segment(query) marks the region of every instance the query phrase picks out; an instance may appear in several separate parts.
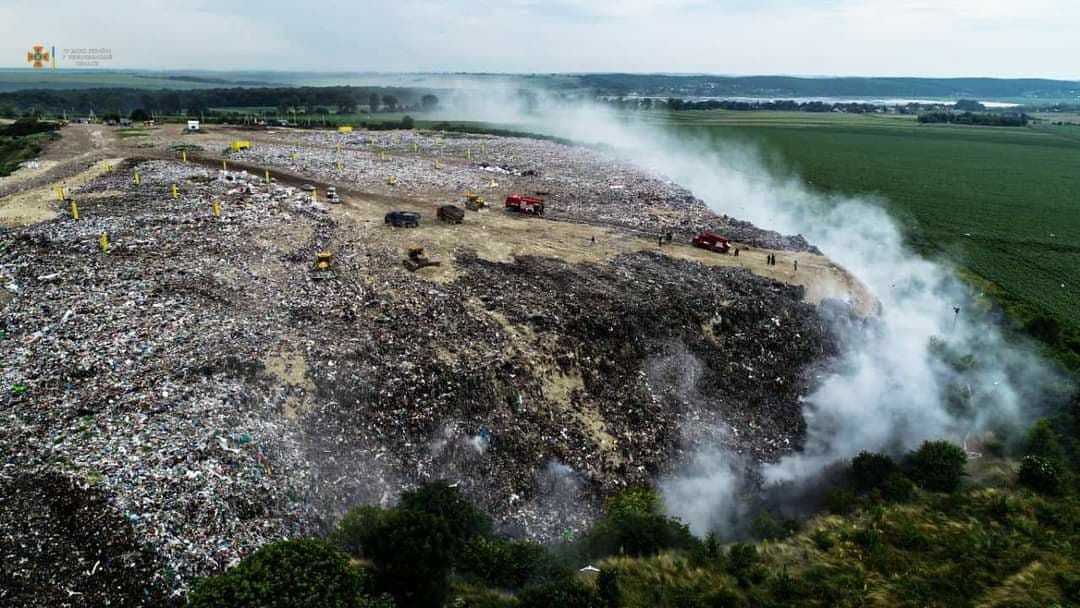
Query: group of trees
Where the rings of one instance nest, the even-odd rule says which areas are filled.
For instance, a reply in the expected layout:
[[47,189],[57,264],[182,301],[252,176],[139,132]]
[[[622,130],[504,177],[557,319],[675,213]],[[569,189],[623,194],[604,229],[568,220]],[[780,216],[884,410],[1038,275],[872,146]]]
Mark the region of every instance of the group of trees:
[[[580,608],[608,608],[624,605],[628,594],[653,594],[656,605],[743,606],[759,601],[766,605],[782,605],[796,593],[820,594],[786,572],[768,568],[754,544],[736,543],[725,550],[715,533],[698,540],[682,522],[665,514],[659,496],[652,490],[633,487],[607,499],[603,517],[579,540],[554,546],[496,535],[490,518],[462,496],[458,489],[439,480],[402,493],[396,508],[360,507],[351,510],[325,540],[284,541],[264,547],[225,574],[200,581],[187,599],[188,608],[304,607],[379,608],[394,606],[438,607],[446,605],[452,588],[461,605]],[[886,454],[863,452],[851,461],[837,488],[837,513],[869,505],[910,503],[921,490],[928,495],[955,493],[962,485],[968,453],[947,441],[929,441],[897,461]],[[675,589],[630,589],[611,557],[645,559],[668,551],[733,586],[695,592],[692,598]],[[1065,465],[1070,455],[1050,425],[1037,425],[1030,435],[1020,481],[1040,491],[1059,495],[1067,491]],[[760,539],[781,539],[800,531],[803,522],[762,510],[754,519],[752,535]],[[879,530],[857,528],[844,538],[871,553],[884,541]],[[812,536],[820,551],[827,551],[839,541],[831,532],[819,530]],[[592,562],[601,566],[595,578],[581,577],[577,569]]]
[[1022,113],[994,113],[965,111],[960,113],[946,110],[920,113],[917,121],[923,124],[948,123],[953,124],[987,126],[1022,127],[1027,125],[1030,119],[1029,115]]
[[63,113],[86,114],[92,110],[99,114],[110,112],[126,114],[138,109],[154,114],[199,116],[215,108],[273,108],[281,112],[316,113],[321,110],[355,114],[363,104],[370,112],[387,111],[433,112],[439,108],[439,98],[430,90],[401,87],[365,87],[335,86],[331,87],[299,87],[195,89],[191,90],[154,90],[119,88],[68,90],[48,90],[32,89],[0,93],[0,112],[11,114],[38,113],[59,114]]

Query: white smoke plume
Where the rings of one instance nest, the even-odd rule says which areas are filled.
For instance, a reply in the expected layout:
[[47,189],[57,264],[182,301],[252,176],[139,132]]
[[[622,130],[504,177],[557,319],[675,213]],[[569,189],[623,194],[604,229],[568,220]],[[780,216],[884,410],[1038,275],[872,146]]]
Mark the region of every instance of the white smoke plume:
[[[995,325],[970,314],[971,296],[946,267],[918,257],[904,245],[901,230],[876,200],[815,194],[798,177],[773,175],[752,148],[710,139],[689,129],[677,131],[648,123],[647,114],[626,116],[591,103],[544,100],[540,112],[522,112],[522,93],[486,89],[480,99],[471,95],[465,110],[476,120],[509,124],[579,142],[607,146],[615,154],[685,186],[717,212],[786,234],[801,234],[863,282],[880,302],[880,318],[845,343],[843,352],[833,371],[804,401],[807,435],[804,450],[760,467],[759,474],[767,486],[815,479],[832,463],[852,457],[862,450],[908,451],[926,439],[945,438],[960,442],[984,431],[1025,425],[1036,415],[1044,388],[1057,380],[1029,349],[1006,342]],[[708,449],[698,454],[679,476],[660,482],[670,512],[686,521],[696,533],[727,529],[745,507],[738,496],[746,491],[743,464],[724,452]],[[962,365],[950,365],[944,360],[975,354]]]

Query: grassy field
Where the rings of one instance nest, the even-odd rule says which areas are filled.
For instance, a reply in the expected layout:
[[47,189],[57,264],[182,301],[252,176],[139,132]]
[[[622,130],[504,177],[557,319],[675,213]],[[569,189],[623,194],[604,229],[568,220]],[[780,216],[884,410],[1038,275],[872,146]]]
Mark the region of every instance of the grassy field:
[[877,195],[903,225],[910,244],[921,253],[953,263],[1037,333],[1058,334],[1060,327],[1080,329],[1080,184],[1080,129],[1039,124],[1028,128],[1008,128],[920,125],[911,117],[899,116],[715,111],[663,114],[655,118],[675,129],[708,129],[712,138],[748,141],[760,147],[780,171],[795,171],[820,191]]

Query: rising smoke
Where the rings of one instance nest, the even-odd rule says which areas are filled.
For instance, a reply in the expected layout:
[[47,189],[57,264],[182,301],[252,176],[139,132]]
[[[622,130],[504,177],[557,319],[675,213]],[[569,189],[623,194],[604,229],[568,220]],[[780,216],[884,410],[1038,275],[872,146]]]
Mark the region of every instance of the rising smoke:
[[773,495],[802,497],[799,486],[818,482],[832,464],[850,458],[863,450],[884,450],[899,454],[928,439],[946,438],[971,447],[981,434],[1029,423],[1045,400],[1045,387],[1056,384],[1054,374],[1027,348],[1007,342],[985,315],[974,315],[970,293],[945,266],[921,258],[905,247],[899,227],[876,200],[814,193],[798,177],[774,175],[751,147],[710,139],[689,130],[678,132],[589,103],[544,100],[541,111],[523,111],[520,92],[485,90],[480,98],[470,97],[467,109],[475,119],[517,125],[525,129],[610,148],[613,153],[683,185],[716,211],[786,234],[800,234],[857,277],[880,302],[880,313],[864,332],[842,332],[843,352],[830,374],[803,401],[808,434],[802,451],[760,466],[750,483],[742,459],[714,447],[701,450],[678,475],[660,482],[670,512],[687,522],[697,534],[713,529],[731,533],[747,509],[744,497],[751,485],[784,490]]

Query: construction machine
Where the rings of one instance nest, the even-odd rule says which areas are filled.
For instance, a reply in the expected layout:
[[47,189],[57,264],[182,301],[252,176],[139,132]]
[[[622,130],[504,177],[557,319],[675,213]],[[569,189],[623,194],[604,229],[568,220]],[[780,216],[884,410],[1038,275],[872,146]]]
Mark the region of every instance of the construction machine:
[[409,270],[413,272],[425,267],[441,265],[441,262],[431,260],[426,256],[422,247],[413,247],[408,250],[408,257],[404,262],[405,267]]
[[311,273],[313,279],[320,280],[337,278],[334,269],[334,257],[332,253],[328,251],[323,251],[318,253]]
[[477,211],[487,210],[489,207],[483,197],[474,192],[468,192],[466,195],[466,200],[465,207],[470,210]]

